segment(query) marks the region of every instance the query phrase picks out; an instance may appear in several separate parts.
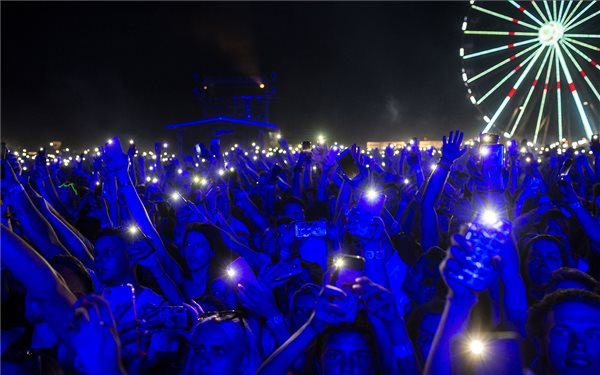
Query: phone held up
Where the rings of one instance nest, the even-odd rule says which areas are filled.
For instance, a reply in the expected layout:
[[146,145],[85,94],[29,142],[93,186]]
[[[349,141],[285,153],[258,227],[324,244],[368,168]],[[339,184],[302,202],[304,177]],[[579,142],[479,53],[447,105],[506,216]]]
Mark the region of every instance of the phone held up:
[[350,149],[346,149],[337,157],[337,161],[342,173],[350,180],[354,180],[360,173],[358,166],[353,156],[350,151]]
[[346,313],[341,320],[347,322],[353,322],[356,318],[358,307],[358,296],[352,291],[352,286],[355,282],[356,278],[363,276],[365,264],[365,258],[359,256],[343,254],[336,259],[334,263],[329,284],[343,290],[348,295],[345,299],[337,301],[336,302]]

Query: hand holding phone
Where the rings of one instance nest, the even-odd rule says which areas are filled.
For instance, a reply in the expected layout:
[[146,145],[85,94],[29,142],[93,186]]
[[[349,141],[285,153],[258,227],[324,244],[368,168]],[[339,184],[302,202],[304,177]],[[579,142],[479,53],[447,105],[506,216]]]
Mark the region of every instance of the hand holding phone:
[[317,237],[323,237],[327,235],[327,223],[325,220],[308,222],[307,221],[294,223],[294,230],[296,238]]
[[345,298],[341,298],[337,303],[346,313],[340,319],[346,322],[352,322],[355,320],[358,307],[358,296],[354,291],[353,286],[358,278],[363,276],[365,261],[364,257],[344,254],[336,259],[334,263],[329,284],[342,290],[345,294]]
[[127,167],[128,161],[126,157],[123,153],[122,147],[119,138],[116,136],[108,140],[103,149],[104,154],[103,158],[106,166],[109,172],[115,172],[123,169]]
[[360,170],[357,163],[352,154],[350,149],[347,149],[338,155],[337,161],[341,171],[349,180],[353,180],[360,175]]

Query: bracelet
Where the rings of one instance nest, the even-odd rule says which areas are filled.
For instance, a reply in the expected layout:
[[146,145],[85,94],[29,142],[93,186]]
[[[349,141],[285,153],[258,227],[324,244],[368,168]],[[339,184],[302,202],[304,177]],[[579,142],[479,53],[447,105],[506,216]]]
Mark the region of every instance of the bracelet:
[[267,320],[266,323],[267,327],[271,329],[275,329],[275,327],[284,323],[284,319],[282,315],[275,315]]
[[405,358],[413,355],[414,354],[414,350],[412,344],[411,346],[411,342],[403,345],[394,345],[393,350],[394,348],[394,356],[397,358]]

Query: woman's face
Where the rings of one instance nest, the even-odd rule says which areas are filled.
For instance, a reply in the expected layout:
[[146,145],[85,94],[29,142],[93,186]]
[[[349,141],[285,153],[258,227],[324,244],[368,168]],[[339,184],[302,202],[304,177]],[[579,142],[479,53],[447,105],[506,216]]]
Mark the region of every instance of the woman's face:
[[190,351],[191,361],[190,369],[192,374],[197,375],[239,375],[245,366],[244,361],[244,354],[243,346],[236,342],[225,330],[223,324],[235,324],[233,323],[210,323],[199,326],[192,338]]
[[323,352],[321,356],[321,363],[322,375],[371,375],[375,373],[375,368],[374,359],[372,355],[372,350],[362,334],[354,331],[342,331],[333,334],[328,338],[323,348]]
[[184,244],[184,255],[186,263],[191,271],[197,271],[208,267],[211,258],[213,254],[213,251],[207,238],[201,233],[192,231],[188,234]]
[[559,247],[555,242],[548,240],[538,240],[532,244],[527,255],[527,270],[529,282],[535,287],[542,287],[548,285],[551,280],[551,273],[563,265]]

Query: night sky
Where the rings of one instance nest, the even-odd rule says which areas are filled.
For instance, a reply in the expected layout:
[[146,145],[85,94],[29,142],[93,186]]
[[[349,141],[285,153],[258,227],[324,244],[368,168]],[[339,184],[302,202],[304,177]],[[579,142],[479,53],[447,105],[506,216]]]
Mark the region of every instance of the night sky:
[[109,2],[25,3],[2,2],[1,48],[2,56],[2,138],[15,146],[38,147],[53,139],[71,147],[97,144],[111,135],[134,136],[139,144],[148,145],[155,139],[174,139],[173,133],[163,129],[164,125],[200,119],[200,99],[193,94],[193,72],[209,75],[277,74],[276,93],[271,106],[271,122],[277,124],[291,141],[313,138],[319,133],[343,142],[408,138],[415,135],[437,138],[451,129],[460,128],[474,136],[482,123],[478,111],[468,102],[460,75],[461,22],[468,10],[468,2],[326,3],[127,3]]

